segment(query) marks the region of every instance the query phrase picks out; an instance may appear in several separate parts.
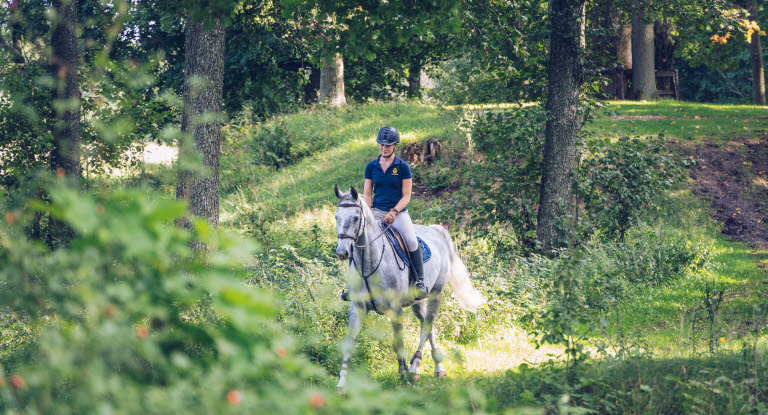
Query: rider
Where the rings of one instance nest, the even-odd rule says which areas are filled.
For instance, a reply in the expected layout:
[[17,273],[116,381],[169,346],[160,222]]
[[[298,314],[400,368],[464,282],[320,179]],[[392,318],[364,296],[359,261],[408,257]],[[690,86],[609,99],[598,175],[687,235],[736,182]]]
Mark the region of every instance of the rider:
[[[407,205],[411,199],[412,185],[412,176],[409,164],[394,154],[394,150],[400,141],[399,133],[394,127],[387,126],[380,129],[377,135],[377,140],[381,155],[367,164],[365,171],[365,178],[363,199],[368,206],[372,208],[375,219],[390,224],[402,234],[406,246],[409,252],[410,261],[416,274],[415,286],[421,291],[417,299],[426,298],[428,290],[423,280],[423,265],[422,250],[418,242],[412,221],[407,209]],[[346,293],[342,293],[342,298],[347,299]]]

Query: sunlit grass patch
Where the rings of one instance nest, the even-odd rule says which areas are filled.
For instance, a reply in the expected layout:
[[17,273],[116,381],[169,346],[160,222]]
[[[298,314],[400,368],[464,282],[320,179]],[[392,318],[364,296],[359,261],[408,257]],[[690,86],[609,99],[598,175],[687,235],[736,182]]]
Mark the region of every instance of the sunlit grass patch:
[[737,135],[760,136],[768,129],[768,107],[748,105],[729,105],[696,103],[668,100],[660,100],[649,102],[625,101],[608,101],[607,105],[593,121],[585,126],[584,133],[612,138],[657,135],[662,134],[666,137],[681,140],[699,141],[706,138],[717,141],[730,138]]

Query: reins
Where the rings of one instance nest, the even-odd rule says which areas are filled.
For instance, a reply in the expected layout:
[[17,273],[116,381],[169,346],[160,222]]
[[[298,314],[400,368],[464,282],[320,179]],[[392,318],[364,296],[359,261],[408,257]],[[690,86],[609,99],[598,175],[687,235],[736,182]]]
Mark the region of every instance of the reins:
[[[378,269],[382,262],[386,246],[386,242],[382,241],[382,251],[378,262],[371,272],[366,275],[364,267],[365,265],[365,249],[382,236],[383,236],[390,226],[389,224],[374,238],[370,241],[361,245],[358,244],[358,240],[365,234],[365,225],[366,219],[363,214],[363,209],[362,205],[355,203],[341,203],[336,206],[339,207],[353,207],[359,209],[361,219],[356,232],[354,236],[346,234],[338,234],[338,239],[353,239],[352,247],[361,249],[361,259],[360,270],[368,292],[370,297],[371,304],[373,307],[374,311],[378,312],[377,308],[375,304],[368,280],[370,276],[374,274]],[[353,263],[354,263],[354,252],[352,252],[350,256]]]
[[[361,220],[360,224],[358,225],[358,229],[355,236],[346,234],[338,234],[338,239],[350,239],[354,240],[353,245],[358,248],[364,248],[371,244],[383,235],[387,231],[391,224],[387,224],[385,228],[374,238],[366,244],[362,245],[358,245],[357,242],[361,235],[361,227],[364,234],[365,227],[364,229],[365,221]],[[337,207],[354,207],[359,209],[361,213],[361,219],[363,210],[362,206],[356,203],[342,203],[337,205]]]

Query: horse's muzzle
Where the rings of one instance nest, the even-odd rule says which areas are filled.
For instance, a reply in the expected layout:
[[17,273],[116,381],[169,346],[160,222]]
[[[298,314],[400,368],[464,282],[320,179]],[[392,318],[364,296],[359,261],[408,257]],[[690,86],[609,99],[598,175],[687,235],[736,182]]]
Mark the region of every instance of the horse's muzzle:
[[348,249],[341,247],[337,247],[336,253],[338,258],[338,259],[343,260],[348,259],[350,256]]

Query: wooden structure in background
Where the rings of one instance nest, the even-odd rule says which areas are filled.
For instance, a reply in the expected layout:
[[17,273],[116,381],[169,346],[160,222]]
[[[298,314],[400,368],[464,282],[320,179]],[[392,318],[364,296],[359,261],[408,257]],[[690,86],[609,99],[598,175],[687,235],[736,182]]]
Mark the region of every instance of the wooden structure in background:
[[[615,99],[623,100],[630,98],[629,94],[632,75],[632,69],[625,69],[622,64],[615,67],[602,70],[601,73],[609,78],[612,82],[602,91]],[[660,97],[664,98],[666,97],[675,99],[679,99],[679,93],[678,86],[679,84],[678,71],[675,69],[671,70],[655,70],[656,86]]]

